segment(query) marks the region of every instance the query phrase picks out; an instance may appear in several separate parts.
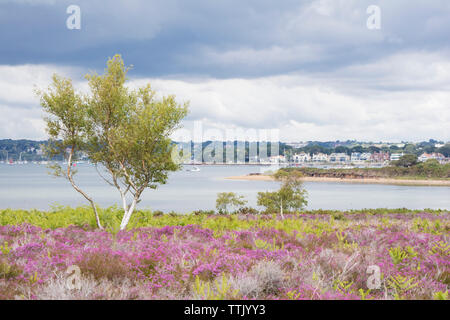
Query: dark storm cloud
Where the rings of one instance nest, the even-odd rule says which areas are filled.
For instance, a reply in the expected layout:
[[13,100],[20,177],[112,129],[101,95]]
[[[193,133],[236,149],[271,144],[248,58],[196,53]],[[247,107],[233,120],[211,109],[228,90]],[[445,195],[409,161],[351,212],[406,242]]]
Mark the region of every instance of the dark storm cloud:
[[[444,50],[448,48],[447,38],[450,27],[450,2],[445,0],[425,1],[324,0],[318,1],[265,1],[258,0],[246,1],[176,0],[160,1],[110,1],[2,0],[0,4],[0,64],[53,64],[68,65],[101,70],[107,57],[120,52],[127,62],[136,66],[136,74],[147,76],[186,75],[203,75],[215,77],[248,77],[265,76],[299,71],[306,72],[329,71],[354,64],[370,62],[401,51],[422,50],[429,51]],[[382,29],[375,31],[366,29],[366,8],[373,3],[379,5],[382,11]],[[81,30],[67,30],[66,25],[66,8],[73,4],[80,6],[82,19]]]

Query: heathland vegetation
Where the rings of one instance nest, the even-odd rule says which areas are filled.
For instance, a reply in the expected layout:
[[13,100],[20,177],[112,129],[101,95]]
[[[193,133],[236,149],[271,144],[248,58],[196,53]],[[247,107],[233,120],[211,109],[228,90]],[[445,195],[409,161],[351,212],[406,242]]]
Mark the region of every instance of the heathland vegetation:
[[[51,212],[0,210],[0,299],[293,299],[447,299],[450,276],[448,261],[450,250],[448,242],[449,212],[437,210],[413,211],[404,209],[394,210],[364,210],[348,212],[317,211],[286,215],[284,220],[275,215],[211,215],[198,213],[185,215],[167,214],[137,211],[126,230],[118,231],[122,211],[114,208],[98,211],[107,230],[99,230],[90,207],[76,209],[58,208]],[[68,277],[67,270],[79,270],[77,276]],[[375,265],[380,271],[378,280],[373,272]]]

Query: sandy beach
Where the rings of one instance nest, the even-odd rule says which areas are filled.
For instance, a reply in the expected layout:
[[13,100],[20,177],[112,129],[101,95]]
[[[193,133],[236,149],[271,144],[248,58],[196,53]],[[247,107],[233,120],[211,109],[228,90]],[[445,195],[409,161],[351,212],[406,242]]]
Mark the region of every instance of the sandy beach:
[[[343,178],[337,178],[315,177],[303,177],[302,180],[306,182],[327,182],[350,183],[375,184],[402,185],[432,186],[450,186],[450,180],[416,180],[400,179],[378,178],[357,179]],[[272,181],[275,179],[269,175],[244,175],[242,176],[234,176],[228,177],[225,179],[238,180],[261,181]]]

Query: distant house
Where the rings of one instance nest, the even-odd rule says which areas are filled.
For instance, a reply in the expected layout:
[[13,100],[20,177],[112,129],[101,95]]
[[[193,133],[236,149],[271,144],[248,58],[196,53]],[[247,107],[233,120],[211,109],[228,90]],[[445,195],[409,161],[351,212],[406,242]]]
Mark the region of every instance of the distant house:
[[276,155],[278,156],[271,156],[269,159],[270,163],[282,163],[286,161],[286,160],[285,156],[281,155]]
[[431,159],[434,159],[440,162],[445,160],[445,156],[443,154],[434,152],[434,153],[427,154],[429,153],[424,153],[417,159],[421,162],[424,162]]
[[351,161],[354,162],[369,161],[371,157],[371,154],[369,153],[363,153],[355,152],[351,154]]
[[293,161],[296,163],[307,162],[311,160],[311,156],[308,154],[303,152],[299,154],[294,154],[293,157]]
[[349,162],[351,157],[344,153],[332,153],[329,157],[329,161],[332,162]]
[[372,153],[362,153],[360,156],[360,160],[363,161],[368,161],[370,160],[372,155],[370,154]]
[[390,160],[391,161],[397,161],[405,154],[403,153],[393,153],[392,155],[391,153]]
[[353,152],[351,155],[351,161],[353,162],[362,160],[359,158],[361,157],[361,153],[357,152]]
[[373,162],[383,162],[388,161],[390,160],[390,156],[388,152],[376,152],[372,154],[371,155],[370,160]]
[[318,154],[313,154],[312,157],[312,161],[315,162],[327,162],[329,159],[328,155],[321,153],[316,153]]

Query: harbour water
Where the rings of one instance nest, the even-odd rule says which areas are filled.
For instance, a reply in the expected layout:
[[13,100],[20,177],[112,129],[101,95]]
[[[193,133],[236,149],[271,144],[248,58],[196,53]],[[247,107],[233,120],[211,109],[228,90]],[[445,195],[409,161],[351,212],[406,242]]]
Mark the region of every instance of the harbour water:
[[[256,198],[259,191],[277,190],[278,182],[262,181],[243,181],[224,179],[230,176],[236,176],[261,171],[261,167],[245,165],[222,166],[218,165],[199,165],[200,171],[187,171],[188,167],[171,174],[167,184],[155,190],[149,189],[143,195],[138,207],[144,209],[161,210],[165,212],[173,211],[185,213],[200,209],[214,209],[216,196],[220,192],[235,192],[246,197],[249,206],[256,207]],[[304,185],[308,193],[308,209],[338,209],[336,210],[371,208],[399,208],[422,209],[426,208],[439,209],[450,209],[450,187],[414,186],[402,186],[371,184],[312,182],[306,182]],[[47,210],[56,205],[78,206],[87,204],[84,198],[73,189],[67,180],[49,175],[49,170],[45,165],[31,164],[14,165],[0,164],[0,208],[33,209]],[[106,207],[116,204],[120,206],[120,197],[118,191],[110,186],[99,177],[94,167],[88,164],[79,164],[77,168],[76,182],[101,206]]]

